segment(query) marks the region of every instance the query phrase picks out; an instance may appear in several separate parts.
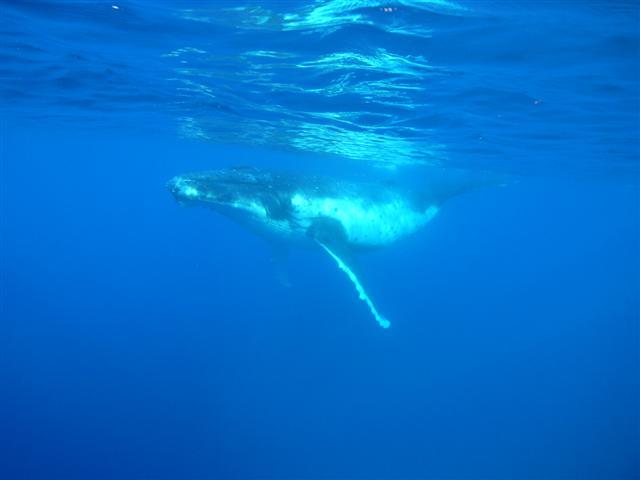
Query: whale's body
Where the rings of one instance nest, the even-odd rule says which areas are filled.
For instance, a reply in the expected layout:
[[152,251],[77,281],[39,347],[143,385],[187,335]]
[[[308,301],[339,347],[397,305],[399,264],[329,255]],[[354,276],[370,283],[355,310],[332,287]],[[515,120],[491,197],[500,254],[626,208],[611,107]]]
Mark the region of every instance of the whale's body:
[[381,316],[364,289],[352,266],[352,252],[385,246],[413,233],[428,223],[438,212],[443,201],[459,191],[455,188],[431,188],[418,193],[387,184],[345,181],[319,176],[269,172],[252,168],[239,167],[212,171],[187,174],[174,177],[167,186],[181,204],[208,207],[238,222],[257,233],[273,240],[278,244],[289,243],[320,248],[331,256],[354,284],[362,300],[366,302],[377,321],[385,328],[390,323]]

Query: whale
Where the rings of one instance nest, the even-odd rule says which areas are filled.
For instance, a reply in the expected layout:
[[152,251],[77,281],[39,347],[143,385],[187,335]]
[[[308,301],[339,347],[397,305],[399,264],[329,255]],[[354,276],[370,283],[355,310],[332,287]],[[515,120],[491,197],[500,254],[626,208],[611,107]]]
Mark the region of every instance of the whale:
[[440,211],[443,201],[470,189],[470,183],[431,183],[417,189],[402,187],[391,182],[382,182],[341,179],[320,175],[279,172],[251,167],[231,167],[215,170],[176,175],[166,186],[180,205],[204,207],[223,215],[270,241],[276,252],[283,252],[290,245],[315,248],[326,254],[347,277],[377,323],[383,328],[390,327],[390,321],[382,314],[365,288],[357,268],[356,255],[361,252],[390,245],[426,226]]

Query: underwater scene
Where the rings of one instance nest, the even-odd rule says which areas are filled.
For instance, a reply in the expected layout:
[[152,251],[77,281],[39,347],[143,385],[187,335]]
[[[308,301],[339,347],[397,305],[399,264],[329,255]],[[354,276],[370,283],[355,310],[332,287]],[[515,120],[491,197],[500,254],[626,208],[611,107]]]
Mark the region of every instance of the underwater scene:
[[640,2],[629,0],[0,0],[0,479],[639,479],[640,473]]

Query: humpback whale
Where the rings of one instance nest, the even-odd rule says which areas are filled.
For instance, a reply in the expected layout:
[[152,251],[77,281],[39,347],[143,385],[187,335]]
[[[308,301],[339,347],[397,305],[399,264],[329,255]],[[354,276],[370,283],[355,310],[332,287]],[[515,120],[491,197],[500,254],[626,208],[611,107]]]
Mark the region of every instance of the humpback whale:
[[251,167],[235,167],[210,171],[184,174],[172,178],[166,186],[181,205],[207,207],[239,223],[279,245],[288,243],[314,247],[326,253],[347,276],[354,286],[360,299],[366,304],[371,314],[381,327],[388,328],[391,323],[380,312],[365,289],[354,267],[353,256],[354,252],[385,246],[413,233],[433,219],[446,199],[468,189],[468,185],[431,186],[420,191],[413,191],[390,184],[350,181],[320,176],[267,171]]

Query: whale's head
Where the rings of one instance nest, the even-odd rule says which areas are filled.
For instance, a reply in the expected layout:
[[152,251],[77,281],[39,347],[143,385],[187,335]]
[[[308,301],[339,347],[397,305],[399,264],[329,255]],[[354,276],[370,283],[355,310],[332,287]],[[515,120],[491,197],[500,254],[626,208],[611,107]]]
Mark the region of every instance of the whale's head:
[[215,207],[216,205],[232,199],[233,195],[233,191],[225,186],[221,178],[215,175],[215,172],[200,172],[202,173],[185,174],[176,176],[167,183],[167,187],[179,204],[186,206],[206,206]]
[[233,168],[185,174],[176,176],[168,182],[167,187],[179,203],[187,206],[196,205],[214,208],[232,205],[244,199],[255,197],[265,187],[268,180],[264,173],[252,168],[235,167]]
[[239,215],[262,216],[275,213],[274,209],[280,205],[279,195],[281,191],[278,187],[276,178],[273,174],[250,167],[236,167],[212,171],[193,173],[176,176],[168,182],[167,187],[179,203],[186,206],[204,206],[215,210],[225,215],[235,217]]

